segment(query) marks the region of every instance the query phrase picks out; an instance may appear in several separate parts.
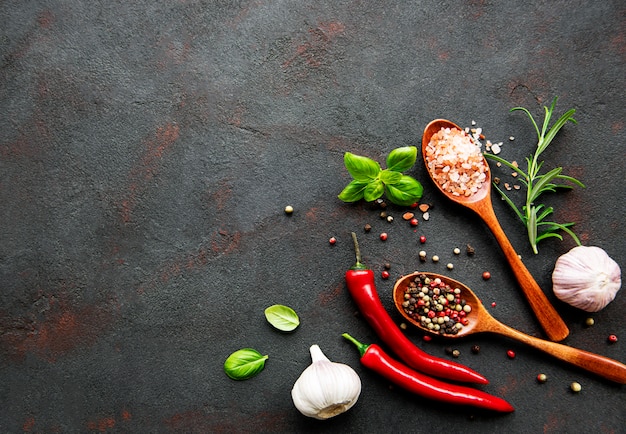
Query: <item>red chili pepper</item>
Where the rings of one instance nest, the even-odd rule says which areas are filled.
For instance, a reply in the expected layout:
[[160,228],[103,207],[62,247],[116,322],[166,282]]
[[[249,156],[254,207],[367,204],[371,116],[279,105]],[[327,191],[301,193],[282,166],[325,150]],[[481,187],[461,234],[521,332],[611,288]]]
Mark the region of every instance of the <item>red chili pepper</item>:
[[361,263],[361,256],[355,233],[352,233],[356,256],[356,264],[346,272],[346,280],[348,289],[363,316],[381,339],[397,356],[409,366],[426,374],[455,381],[487,384],[488,380],[485,377],[464,365],[433,356],[423,351],[415,345],[406,337],[387,312],[381,302],[376,290],[373,271]]
[[376,344],[366,345],[358,341],[345,332],[342,336],[356,345],[360,353],[362,364],[397,385],[411,392],[423,397],[447,403],[477,407],[499,412],[513,412],[514,408],[504,399],[491,395],[483,391],[462,385],[452,384],[430,377],[422,373],[415,371],[389,356]]

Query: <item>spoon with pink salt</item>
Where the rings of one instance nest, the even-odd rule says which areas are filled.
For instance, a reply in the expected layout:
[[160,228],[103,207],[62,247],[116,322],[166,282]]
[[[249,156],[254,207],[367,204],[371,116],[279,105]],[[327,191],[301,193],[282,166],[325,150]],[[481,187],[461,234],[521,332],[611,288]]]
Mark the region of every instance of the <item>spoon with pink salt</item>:
[[476,149],[468,150],[466,142],[472,140],[468,137],[460,137],[466,134],[459,126],[445,119],[436,119],[429,123],[424,130],[422,141],[422,155],[429,175],[441,193],[454,202],[472,210],[484,221],[496,239],[509,263],[523,293],[548,338],[553,341],[561,341],[569,335],[569,329],[537,283],[516,252],[501,227],[494,212],[491,200],[491,174],[487,163],[482,154],[476,152],[477,147],[472,144]]

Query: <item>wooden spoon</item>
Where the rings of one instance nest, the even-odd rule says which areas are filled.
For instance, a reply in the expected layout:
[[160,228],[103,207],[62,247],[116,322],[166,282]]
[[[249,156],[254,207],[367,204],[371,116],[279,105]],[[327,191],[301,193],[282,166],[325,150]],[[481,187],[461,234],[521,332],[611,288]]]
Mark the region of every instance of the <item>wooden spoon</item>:
[[[612,381],[626,385],[626,365],[615,360],[582,350],[530,336],[514,329],[500,322],[491,316],[472,290],[460,282],[445,276],[433,273],[421,272],[416,272],[398,279],[395,284],[393,292],[395,306],[403,317],[410,323],[423,330],[449,338],[458,338],[475,333],[490,332],[509,337],[549,354],[563,361],[567,362]],[[438,278],[451,287],[461,289],[461,298],[465,300],[467,305],[471,306],[471,311],[466,317],[469,322],[460,329],[457,334],[443,334],[433,331],[422,325],[420,321],[413,318],[405,311],[402,304],[405,300],[405,292],[408,285],[415,277],[425,275],[432,280]]]
[[[469,196],[456,196],[446,191],[433,179],[433,182],[442,193],[451,200],[472,210],[484,221],[495,237],[512,269],[521,289],[544,331],[551,341],[560,341],[568,337],[569,331],[567,326],[530,273],[515,250],[502,229],[494,212],[491,200],[491,175],[489,170],[486,171],[487,178],[478,191]],[[422,155],[426,165],[426,149],[433,135],[443,128],[455,128],[462,131],[462,129],[450,121],[442,119],[438,119],[429,123],[424,130],[422,141]],[[432,180],[432,173],[426,168]],[[485,166],[489,167],[485,161]]]

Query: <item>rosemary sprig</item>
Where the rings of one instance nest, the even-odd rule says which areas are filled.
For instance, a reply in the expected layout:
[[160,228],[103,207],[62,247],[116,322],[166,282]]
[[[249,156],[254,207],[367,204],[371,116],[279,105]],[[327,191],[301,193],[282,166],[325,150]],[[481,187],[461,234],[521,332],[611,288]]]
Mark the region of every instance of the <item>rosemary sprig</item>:
[[519,181],[526,187],[526,197],[525,204],[520,208],[511,200],[501,188],[494,184],[495,188],[514,211],[527,228],[528,238],[534,253],[538,253],[537,245],[539,241],[551,237],[563,239],[559,231],[569,234],[577,244],[581,244],[580,240],[572,230],[573,222],[563,224],[546,220],[553,212],[555,208],[535,203],[544,192],[555,192],[559,189],[573,189],[572,185],[563,182],[568,182],[584,188],[583,183],[573,177],[562,174],[563,167],[557,167],[545,173],[540,174],[544,161],[539,161],[539,157],[550,144],[560,129],[569,121],[575,124],[577,123],[573,116],[576,109],[570,109],[565,113],[549,128],[549,124],[557,102],[556,96],[549,108],[544,106],[545,114],[541,130],[529,110],[523,107],[514,107],[510,111],[522,111],[528,115],[536,131],[538,139],[537,147],[531,157],[526,157],[526,172],[516,165],[494,154],[484,153],[485,157],[500,163],[517,172]]

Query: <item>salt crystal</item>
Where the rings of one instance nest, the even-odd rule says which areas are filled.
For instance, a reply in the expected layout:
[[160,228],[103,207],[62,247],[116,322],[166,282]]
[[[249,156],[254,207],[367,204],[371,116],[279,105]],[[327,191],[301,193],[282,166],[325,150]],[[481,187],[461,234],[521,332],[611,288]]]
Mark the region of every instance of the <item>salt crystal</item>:
[[501,148],[500,148],[499,144],[493,144],[491,147],[491,152],[492,150],[493,154],[499,154],[501,152]]

